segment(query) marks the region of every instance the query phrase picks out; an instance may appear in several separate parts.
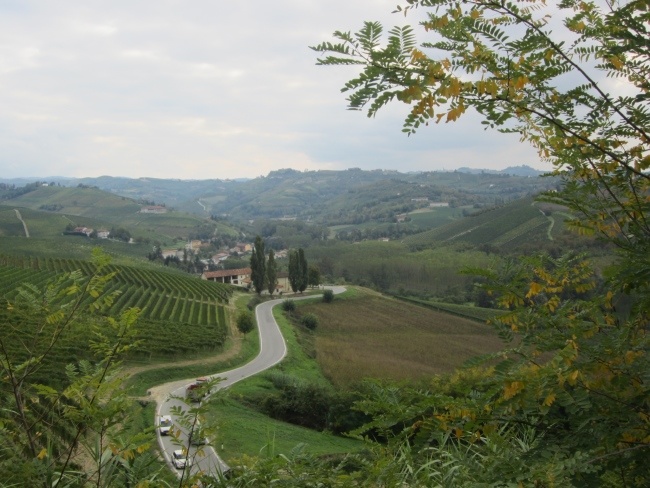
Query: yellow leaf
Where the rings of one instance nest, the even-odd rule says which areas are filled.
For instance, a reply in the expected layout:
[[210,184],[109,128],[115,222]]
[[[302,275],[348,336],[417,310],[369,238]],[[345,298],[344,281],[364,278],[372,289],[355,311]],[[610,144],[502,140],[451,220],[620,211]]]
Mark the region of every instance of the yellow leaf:
[[543,288],[541,284],[536,282],[532,282],[534,283],[531,283],[530,288],[526,296],[528,298],[530,298],[537,295],[541,292]]
[[413,49],[411,53],[412,61],[417,61],[421,59],[426,59],[427,56],[421,51],[417,49]]
[[47,449],[43,448],[38,455],[37,458],[40,460],[44,459],[48,454]]
[[513,397],[524,388],[523,382],[517,381],[512,382],[508,383],[504,386],[504,399],[509,399]]
[[556,398],[556,395],[553,393],[549,393],[551,394],[547,395],[543,403],[544,406],[546,406],[550,407],[554,402]]
[[612,65],[613,65],[615,69],[619,70],[623,67],[623,63],[620,58],[619,58],[616,56],[612,56],[609,60]]

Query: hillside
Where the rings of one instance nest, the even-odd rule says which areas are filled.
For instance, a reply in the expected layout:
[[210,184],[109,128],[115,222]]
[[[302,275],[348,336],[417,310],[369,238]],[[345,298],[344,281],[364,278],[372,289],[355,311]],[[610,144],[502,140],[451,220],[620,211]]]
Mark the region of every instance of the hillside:
[[[23,212],[29,219],[30,234],[40,237],[60,235],[67,225],[84,226],[96,229],[109,229],[116,227],[128,229],[135,238],[160,242],[167,245],[176,240],[185,240],[200,233],[210,236],[217,234],[237,236],[239,232],[223,223],[217,223],[206,218],[165,207],[161,213],[144,213],[148,204],[92,187],[83,186],[69,187],[48,185],[35,187],[30,191],[3,201],[5,210],[15,208],[31,210],[33,212]],[[4,227],[4,235],[24,235],[19,228],[15,227]],[[5,224],[10,225],[11,219],[6,214],[4,218]]]
[[169,180],[150,178],[133,179],[108,177],[73,179],[53,179],[60,184],[68,186],[95,186],[107,192],[137,200],[146,200],[203,216],[228,215],[234,220],[294,218],[330,225],[391,220],[396,214],[424,207],[433,202],[446,202],[452,206],[475,205],[483,206],[506,202],[553,188],[557,185],[556,179],[537,176],[487,172],[476,173],[448,172],[404,173],[380,170],[368,171],[353,168],[342,171],[299,171],[288,169],[273,171],[267,175],[244,181],[222,180]]
[[511,250],[536,244],[538,248],[544,247],[544,243],[550,244],[565,231],[564,222],[570,216],[565,209],[537,202],[529,197],[500,206],[472,212],[462,218],[422,233],[406,237],[403,242],[413,248],[461,243],[482,248],[506,248]]
[[[183,273],[161,268],[157,269],[110,264],[106,272],[116,274],[104,292],[116,294],[114,300],[101,310],[101,315],[117,318],[127,309],[133,307],[141,310],[136,339],[142,342],[136,353],[129,356],[129,359],[168,359],[176,357],[184,357],[221,350],[229,334],[229,327],[226,308],[234,290],[232,286],[206,281]],[[90,261],[66,258],[38,257],[0,254],[0,296],[8,300],[16,300],[17,286],[29,285],[41,288],[66,273],[78,271],[85,276],[91,276],[96,268]],[[88,327],[74,329],[62,339],[62,344],[53,351],[54,358],[63,364],[91,357],[88,345],[93,336],[92,330]],[[34,321],[28,317],[24,317],[21,327],[16,327],[6,319],[6,310],[0,310],[0,318],[6,326],[3,330],[3,338],[10,349],[18,351],[20,342],[39,333],[32,326]],[[63,380],[65,374],[62,368],[48,374],[55,376],[57,381]],[[89,305],[94,299],[88,295],[81,305]],[[90,322],[97,319],[88,316]]]

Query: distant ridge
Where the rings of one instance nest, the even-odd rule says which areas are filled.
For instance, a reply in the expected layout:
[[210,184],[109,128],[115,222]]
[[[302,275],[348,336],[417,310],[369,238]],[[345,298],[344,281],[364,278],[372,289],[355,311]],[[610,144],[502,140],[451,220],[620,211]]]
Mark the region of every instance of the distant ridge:
[[477,174],[485,173],[490,174],[504,174],[516,176],[533,177],[539,176],[547,172],[537,170],[527,165],[521,165],[519,166],[514,166],[508,167],[502,170],[481,169],[465,167],[458,168],[456,171],[464,173]]

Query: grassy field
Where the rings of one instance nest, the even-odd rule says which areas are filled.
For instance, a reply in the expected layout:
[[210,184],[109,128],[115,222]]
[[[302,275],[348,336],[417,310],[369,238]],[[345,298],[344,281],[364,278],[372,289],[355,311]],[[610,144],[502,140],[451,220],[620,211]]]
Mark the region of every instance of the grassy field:
[[222,401],[216,400],[210,407],[211,416],[218,419],[218,437],[215,441],[215,447],[221,456],[227,463],[232,465],[237,459],[245,455],[252,456],[273,456],[281,454],[288,454],[298,446],[304,445],[306,451],[316,455],[323,454],[333,454],[355,452],[361,450],[364,445],[362,441],[319,432],[271,419],[252,409],[243,407],[240,403],[226,396]]
[[319,302],[298,305],[300,313],[315,313],[319,319],[319,324],[312,338],[316,358],[324,374],[336,387],[350,387],[365,378],[388,378],[396,380],[418,380],[440,373],[450,372],[473,356],[498,350],[502,343],[489,327],[472,320],[438,312],[415,305],[369,293],[362,293],[358,298],[347,300],[336,299],[330,304]]
[[484,323],[485,322],[505,312],[495,309],[485,308],[469,305],[452,304],[429,300],[421,300],[416,298],[406,297],[395,297],[401,300],[424,306],[438,311],[476,320]]

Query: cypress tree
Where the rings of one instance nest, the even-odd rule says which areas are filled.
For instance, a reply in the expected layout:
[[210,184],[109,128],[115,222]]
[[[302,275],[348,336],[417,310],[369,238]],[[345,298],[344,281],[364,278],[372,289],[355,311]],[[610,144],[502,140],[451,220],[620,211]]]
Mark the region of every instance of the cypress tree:
[[303,248],[299,248],[298,252],[299,270],[299,286],[298,288],[301,293],[307,288],[308,284],[308,266],[304,252]]
[[266,267],[267,287],[268,292],[272,296],[274,293],[278,283],[277,276],[277,265],[275,261],[273,248],[268,253],[268,259]]
[[266,276],[266,269],[264,248],[264,244],[261,237],[258,235],[255,240],[254,246],[250,261],[251,271],[251,279],[254,289],[259,296],[264,288]]
[[291,288],[294,293],[298,291],[299,287],[299,279],[300,275],[299,264],[299,256],[297,251],[293,250],[289,254],[289,281]]

